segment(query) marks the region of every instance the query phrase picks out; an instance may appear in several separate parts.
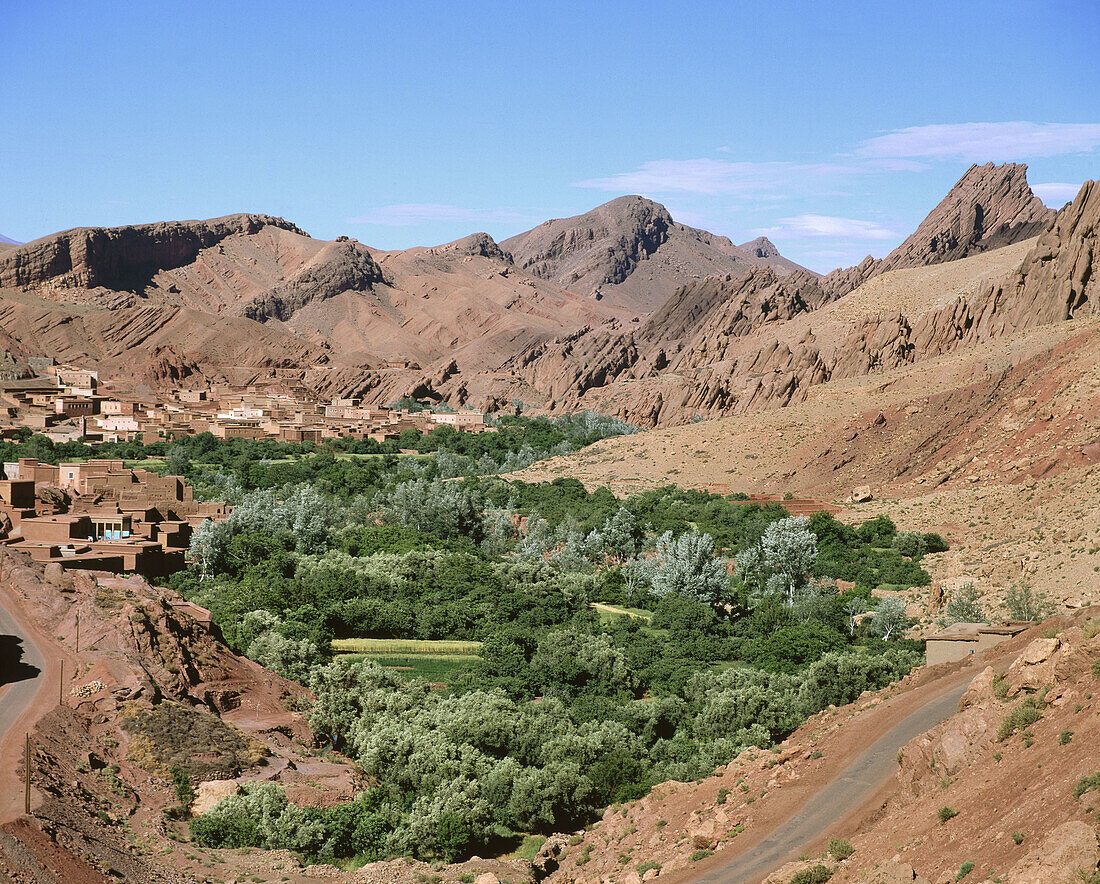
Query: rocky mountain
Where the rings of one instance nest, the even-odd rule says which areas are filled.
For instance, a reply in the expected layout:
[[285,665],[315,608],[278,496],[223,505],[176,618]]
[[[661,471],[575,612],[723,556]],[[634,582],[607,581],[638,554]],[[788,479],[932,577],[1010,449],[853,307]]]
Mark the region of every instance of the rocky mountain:
[[[1074,202],[1060,211],[1044,235],[1033,240],[1014,265],[1002,269],[1001,250],[980,251],[973,257],[874,274],[847,296],[836,280],[795,273],[783,278],[759,269],[736,279],[712,279],[682,287],[638,332],[624,332],[617,342],[600,335],[590,342],[574,337],[567,342],[542,344],[538,352],[511,361],[512,370],[537,389],[545,389],[560,408],[594,407],[643,424],[676,424],[698,415],[708,417],[786,405],[804,399],[812,387],[825,381],[884,371],[942,354],[968,344],[1093,312],[1097,301],[1091,257],[1099,247],[1096,220],[1100,205],[1096,185],[1087,182]],[[949,289],[940,265],[954,273],[956,280]],[[583,386],[595,377],[605,382],[599,386]]]
[[907,239],[885,258],[879,272],[907,267],[921,266],[953,260],[998,248],[1038,235],[1049,225],[1056,213],[1033,194],[1026,180],[1026,165],[1009,163],[998,165],[988,163],[981,166],[972,165],[946,196]]
[[983,165],[972,165],[937,206],[928,215],[911,235],[883,259],[866,258],[856,266],[834,270],[825,277],[824,285],[830,290],[844,294],[876,275],[892,270],[923,266],[955,260],[1007,246],[1036,236],[1049,225],[1055,214],[1031,190],[1026,179],[1027,165],[1009,163],[998,165],[987,163]]
[[[787,405],[804,399],[816,383],[891,369],[1018,329],[1080,315],[1096,309],[1093,272],[1097,198],[1091,185],[1055,216],[1030,194],[1023,166],[973,166],[911,237],[888,256],[820,277],[791,263],[764,237],[742,244],[676,223],[664,207],[639,197],[622,197],[577,218],[553,221],[499,244],[483,232],[437,247],[380,252],[345,237],[319,242],[285,220],[255,214],[111,229],[80,228],[0,253],[0,335],[21,358],[43,354],[100,365],[150,386],[188,378],[303,387],[321,395],[353,395],[381,402],[412,394],[487,407],[516,398],[550,409],[597,408],[641,424],[675,424],[694,418]],[[1048,225],[1031,254],[1023,236]]]
[[200,222],[165,222],[116,228],[77,228],[36,240],[6,254],[0,262],[0,287],[24,287],[51,283],[59,286],[88,288],[103,287],[121,291],[140,292],[156,273],[191,264],[203,250],[217,247],[223,240],[240,234],[253,235],[270,226],[304,235],[303,231],[283,220],[267,216],[242,214]]
[[[307,383],[319,393],[373,390],[388,401],[447,377],[495,368],[519,349],[581,328],[628,321],[628,314],[517,270],[509,257],[487,234],[476,234],[440,247],[380,253],[344,236],[332,242],[317,241],[286,220],[259,215],[239,215],[205,221],[177,222],[108,229],[81,227],[0,253],[0,331],[4,339],[20,343],[22,353],[95,364],[147,386],[178,382],[184,378],[264,383]],[[407,370],[384,369],[390,362],[409,365]]]
[[550,221],[502,242],[501,247],[512,255],[516,266],[566,289],[645,312],[656,309],[683,283],[710,275],[740,274],[751,266],[770,266],[782,275],[801,268],[783,257],[765,237],[738,247],[725,238],[675,222],[665,207],[639,196],[623,196],[582,215]]

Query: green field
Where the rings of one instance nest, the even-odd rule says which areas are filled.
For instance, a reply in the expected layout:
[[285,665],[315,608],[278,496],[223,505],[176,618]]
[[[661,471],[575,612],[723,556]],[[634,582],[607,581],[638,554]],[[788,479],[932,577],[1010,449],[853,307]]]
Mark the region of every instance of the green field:
[[361,638],[357,639],[337,639],[330,644],[337,658],[352,661],[369,658],[385,668],[394,670],[403,677],[424,679],[434,684],[446,685],[452,681],[456,673],[477,660],[477,653],[481,646],[479,641],[439,641],[396,639]]
[[600,616],[601,622],[607,622],[623,616],[629,617],[632,619],[639,619],[649,622],[653,616],[652,612],[643,609],[635,608],[629,608],[597,602],[591,602],[590,607],[598,612]]
[[372,660],[385,668],[394,670],[400,676],[410,678],[421,678],[435,684],[447,685],[452,681],[456,673],[478,658],[473,655],[456,655],[444,656],[422,655],[377,657],[363,654],[340,654],[337,658],[351,662],[366,659]]
[[480,649],[482,643],[475,641],[441,640],[437,641],[427,640],[367,638],[352,638],[350,639],[336,639],[331,642],[331,649],[338,654],[361,654],[368,657],[422,655],[435,656],[475,656]]

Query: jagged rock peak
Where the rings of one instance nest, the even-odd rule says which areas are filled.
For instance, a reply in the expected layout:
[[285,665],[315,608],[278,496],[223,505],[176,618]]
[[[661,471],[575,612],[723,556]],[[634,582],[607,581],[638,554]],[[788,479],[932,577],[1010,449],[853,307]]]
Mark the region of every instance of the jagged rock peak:
[[641,260],[652,254],[667,240],[673,219],[665,207],[639,196],[623,196],[583,214],[569,218],[551,220],[501,243],[502,248],[512,254],[517,265],[537,276],[555,280],[568,287],[581,283],[578,287],[593,290],[604,284],[617,284],[626,279]]
[[25,287],[51,282],[59,285],[90,288],[100,286],[119,290],[138,290],[158,271],[178,267],[191,262],[199,252],[237,234],[254,235],[266,227],[273,227],[303,236],[309,235],[285,219],[265,215],[237,214],[203,221],[177,221],[107,228],[76,228],[48,236],[4,252],[0,259],[0,286]]
[[1031,190],[1026,179],[1026,165],[1009,163],[998,165],[987,163],[971,166],[939,204],[904,242],[888,255],[876,272],[908,267],[923,266],[954,260],[1009,245],[1037,235],[1047,228],[1055,215]]
[[761,236],[749,242],[747,242],[739,246],[740,249],[750,252],[754,256],[760,258],[776,258],[781,257],[779,250],[767,237]]
[[454,252],[461,255],[479,256],[501,260],[511,263],[511,256],[504,252],[497,243],[488,233],[478,232],[435,248],[435,252]]

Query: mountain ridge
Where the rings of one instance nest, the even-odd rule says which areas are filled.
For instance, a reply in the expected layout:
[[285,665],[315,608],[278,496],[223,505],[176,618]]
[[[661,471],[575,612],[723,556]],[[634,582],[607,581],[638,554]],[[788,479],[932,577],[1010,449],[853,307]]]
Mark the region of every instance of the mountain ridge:
[[[549,410],[596,408],[645,426],[788,405],[824,381],[885,370],[1033,322],[1056,322],[1094,306],[1091,276],[1093,195],[1056,213],[1043,207],[1026,184],[1026,166],[972,166],[908,239],[888,255],[821,277],[785,259],[765,236],[743,244],[677,223],[665,207],[638,196],[620,197],[583,215],[551,221],[500,243],[480,232],[437,246],[383,251],[342,236],[330,242],[313,239],[291,222],[265,215],[240,214],[199,222],[167,222],[123,228],[77,228],[0,253],[0,331],[26,356],[40,352],[117,370],[143,384],[244,379],[250,384],[298,384],[320,396],[357,396],[380,403],[411,394],[490,409],[516,398]],[[953,301],[925,297],[919,312],[875,307],[882,299],[848,296],[867,281],[909,271],[888,264],[958,267],[966,282]],[[1076,211],[1076,221],[1048,222],[1041,256],[1010,280],[1005,260],[962,268],[973,257],[1001,253],[1047,219],[1067,219]],[[861,314],[838,306],[864,304]]]

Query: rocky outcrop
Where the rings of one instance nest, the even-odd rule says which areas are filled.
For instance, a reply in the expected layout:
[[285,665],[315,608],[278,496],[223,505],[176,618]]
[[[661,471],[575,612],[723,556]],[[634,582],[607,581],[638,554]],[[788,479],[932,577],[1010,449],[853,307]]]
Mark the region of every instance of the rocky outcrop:
[[904,242],[889,254],[876,270],[880,272],[901,268],[921,266],[955,260],[1015,243],[1033,237],[1047,228],[1056,213],[1033,194],[1026,180],[1026,165],[1009,163],[998,165],[988,163],[981,166],[972,165],[947,195]]
[[511,263],[511,256],[504,252],[492,237],[486,233],[480,231],[436,249],[436,251],[453,251],[460,255],[469,256],[477,256],[490,258]]
[[633,338],[630,334],[614,334],[585,328],[573,334],[542,343],[512,358],[503,369],[518,376],[552,400],[574,402],[588,390],[602,387],[625,375],[639,362],[639,350]]
[[1001,165],[987,163],[981,166],[972,165],[945,197],[908,238],[883,259],[875,259],[869,255],[857,265],[832,271],[822,279],[822,288],[837,298],[852,291],[868,279],[890,270],[931,265],[956,260],[1016,243],[1038,235],[1048,227],[1056,213],[1045,205],[1031,190],[1026,179],[1026,165],[1009,163]]
[[273,319],[286,321],[305,305],[317,300],[324,300],[346,291],[369,291],[373,285],[384,282],[382,270],[369,254],[349,241],[336,241],[325,245],[313,260],[292,277],[254,298],[240,309],[240,315],[263,322]]
[[141,292],[157,272],[191,263],[202,250],[214,246],[228,237],[240,234],[254,234],[269,226],[305,235],[298,227],[282,219],[263,215],[240,214],[204,221],[170,222],[109,228],[77,228],[37,240],[0,255],[0,287],[25,288],[49,283],[56,286],[89,288],[102,287],[123,291]]
[[614,200],[586,214],[565,219],[548,221],[530,231],[504,241],[501,246],[511,254],[519,267],[534,275],[555,281],[565,287],[586,293],[595,291],[600,285],[622,283],[633,271],[639,262],[655,252],[668,238],[672,217],[663,206],[638,196],[625,196]]
[[1014,884],[1072,884],[1089,880],[1095,876],[1100,859],[1100,846],[1095,829],[1084,821],[1077,820],[1067,822],[1053,830],[1036,849],[1030,852],[1007,872],[1006,879]]
[[777,258],[781,257],[779,250],[767,237],[761,236],[749,242],[741,244],[738,248],[758,258]]
[[727,359],[732,342],[770,324],[787,321],[800,314],[818,309],[830,300],[829,295],[820,288],[818,278],[805,271],[797,271],[780,278],[769,268],[756,268],[737,280],[726,279],[716,283],[718,290],[713,307],[699,325],[682,358],[676,361],[676,368],[699,367]]
[[835,297],[839,297],[852,291],[877,273],[883,261],[868,255],[859,264],[852,267],[833,270],[821,279],[821,287]]
[[1100,260],[1100,182],[1088,181],[1082,187],[1074,201],[1060,211],[1049,229],[1045,231],[1014,274],[1003,284],[992,285],[978,298],[974,314],[974,337],[981,339],[1000,336],[1010,330],[1033,327],[1100,312],[1100,283],[1097,271]]

